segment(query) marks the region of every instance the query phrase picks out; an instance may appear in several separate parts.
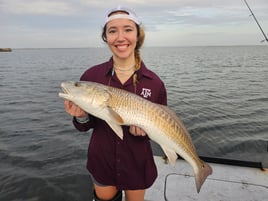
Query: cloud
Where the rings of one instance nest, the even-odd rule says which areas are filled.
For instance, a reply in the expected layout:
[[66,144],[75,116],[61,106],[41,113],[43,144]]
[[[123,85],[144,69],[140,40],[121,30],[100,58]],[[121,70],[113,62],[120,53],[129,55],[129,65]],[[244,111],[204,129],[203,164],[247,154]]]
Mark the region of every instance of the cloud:
[[78,11],[67,2],[61,1],[56,1],[38,0],[34,0],[22,1],[16,0],[8,1],[6,0],[2,2],[2,11],[8,13],[18,14],[23,15],[23,14],[34,15],[70,15],[76,13]]
[[29,16],[36,16],[40,15],[47,16],[82,16],[89,15],[93,13],[99,13],[97,12],[103,13],[103,10],[105,10],[105,6],[109,5],[109,2],[104,1],[90,0],[91,1],[85,0],[41,0],[0,0],[0,15],[3,14],[15,15],[24,16],[28,15]]
[[60,29],[48,29],[44,30],[43,28],[34,28],[22,26],[10,26],[5,28],[7,29],[1,31],[1,35],[6,35],[5,41],[1,41],[0,37],[0,44],[6,47],[15,47],[19,48],[24,47],[22,48],[41,47],[45,48],[54,47],[64,48],[73,47],[99,47],[103,45],[101,38],[100,33],[99,34],[93,31],[86,29],[81,29],[65,28],[64,30]]
[[[50,45],[59,47],[74,46],[83,46],[83,39],[93,46],[98,46],[101,42],[99,35],[101,31],[104,15],[107,10],[118,5],[123,5],[128,6],[134,10],[141,19],[146,31],[147,45],[167,44],[180,45],[185,41],[191,41],[197,45],[202,38],[203,43],[208,43],[214,38],[213,43],[215,43],[217,37],[226,37],[226,41],[232,41],[231,33],[234,38],[245,38],[246,35],[250,36],[259,34],[258,28],[245,4],[242,0],[237,1],[229,0],[168,0],[164,1],[160,0],[152,0],[148,1],[144,0],[115,0],[111,1],[103,0],[0,0],[0,29],[1,31],[0,44],[7,46],[12,43],[19,47],[22,46],[46,46]],[[268,27],[268,7],[267,0],[247,0],[263,28],[267,33]]]
[[[223,1],[216,1],[202,1],[202,5],[199,6],[200,2],[194,1],[189,1],[187,5],[185,2],[187,1],[180,1],[183,6],[174,6],[164,7],[160,9],[159,7],[154,8],[149,12],[142,10],[141,14],[142,18],[142,21],[149,30],[153,31],[158,31],[162,29],[169,29],[173,27],[181,28],[181,26],[193,26],[197,27],[204,26],[206,27],[211,26],[215,26],[215,29],[227,25],[231,26],[235,24],[239,26],[245,23],[253,22],[249,14],[250,14],[246,6],[241,1],[238,5],[237,1],[233,4],[222,3]],[[259,8],[255,15],[259,14],[259,20],[267,23],[268,15],[267,8],[268,10],[268,4],[265,12],[265,8]],[[192,3],[195,2],[195,4]]]

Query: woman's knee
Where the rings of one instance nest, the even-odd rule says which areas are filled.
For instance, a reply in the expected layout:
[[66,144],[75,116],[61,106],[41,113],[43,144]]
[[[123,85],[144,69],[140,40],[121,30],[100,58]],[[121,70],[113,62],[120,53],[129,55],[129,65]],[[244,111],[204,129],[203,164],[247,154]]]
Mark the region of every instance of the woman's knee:
[[126,200],[129,201],[144,201],[145,191],[145,189],[140,189],[142,190],[126,190],[125,192]]
[[112,186],[107,186],[103,187],[103,186],[94,185],[94,200],[97,201],[121,201],[122,199],[122,191],[118,191],[116,187]]

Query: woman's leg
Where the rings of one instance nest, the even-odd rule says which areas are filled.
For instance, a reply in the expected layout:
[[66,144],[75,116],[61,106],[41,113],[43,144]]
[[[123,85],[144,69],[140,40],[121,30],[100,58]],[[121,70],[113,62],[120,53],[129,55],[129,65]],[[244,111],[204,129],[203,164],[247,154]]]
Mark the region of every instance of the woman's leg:
[[126,201],[144,201],[145,191],[145,189],[141,189],[143,190],[126,190],[125,193]]
[[94,184],[95,196],[95,200],[108,201],[121,201],[122,199],[122,193],[118,191],[118,189],[114,186],[101,186]]

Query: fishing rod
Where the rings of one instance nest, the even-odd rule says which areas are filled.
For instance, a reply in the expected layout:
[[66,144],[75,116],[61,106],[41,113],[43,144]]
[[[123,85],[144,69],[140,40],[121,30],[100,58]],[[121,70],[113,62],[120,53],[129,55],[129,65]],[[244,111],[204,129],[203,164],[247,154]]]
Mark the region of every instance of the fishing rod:
[[251,15],[252,15],[254,19],[261,31],[265,39],[260,42],[266,42],[264,41],[268,42],[268,39],[262,28],[259,23],[253,12],[249,6],[246,0],[244,0],[244,1],[248,8],[251,13]]

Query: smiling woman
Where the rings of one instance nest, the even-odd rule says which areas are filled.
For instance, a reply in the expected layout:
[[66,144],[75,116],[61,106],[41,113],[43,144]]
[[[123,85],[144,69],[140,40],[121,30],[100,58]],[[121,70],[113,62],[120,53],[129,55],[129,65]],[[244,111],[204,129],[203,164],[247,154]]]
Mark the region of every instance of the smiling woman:
[[[143,44],[145,38],[145,34],[140,22],[138,18],[134,12],[129,10],[126,8],[120,8],[122,7],[116,9],[112,9],[106,17],[105,20],[105,24],[103,30],[102,37],[103,41],[107,43],[109,47],[114,54],[114,69],[118,76],[118,77],[122,83],[125,83],[130,76],[133,72],[133,82],[135,87],[137,83],[137,76],[136,72],[140,69],[141,60],[140,53],[140,49]],[[123,64],[119,63],[122,61],[124,62],[128,59],[129,60],[126,66],[130,66],[130,69],[123,67],[125,69],[120,68]],[[134,55],[134,60],[131,61],[131,57],[133,58]],[[128,40],[124,40],[125,37]]]
[[[122,201],[122,190],[125,190],[125,197],[127,201],[144,201],[145,189],[149,188],[154,182],[157,176],[156,166],[154,160],[149,138],[144,130],[134,125],[126,126],[122,126],[123,130],[123,141],[118,137],[105,121],[87,113],[72,102],[65,100],[65,111],[74,117],[73,122],[75,127],[80,131],[86,131],[93,128],[92,136],[89,143],[88,154],[87,168],[94,184],[94,201],[103,200]],[[105,23],[103,26],[102,38],[107,44],[112,54],[112,58],[108,61],[90,68],[81,76],[80,80],[95,82],[129,91],[158,104],[167,105],[167,96],[166,89],[163,82],[155,73],[148,69],[142,61],[140,53],[140,49],[144,41],[145,35],[139,19],[133,11],[124,7],[118,6],[107,13],[105,17]]]

